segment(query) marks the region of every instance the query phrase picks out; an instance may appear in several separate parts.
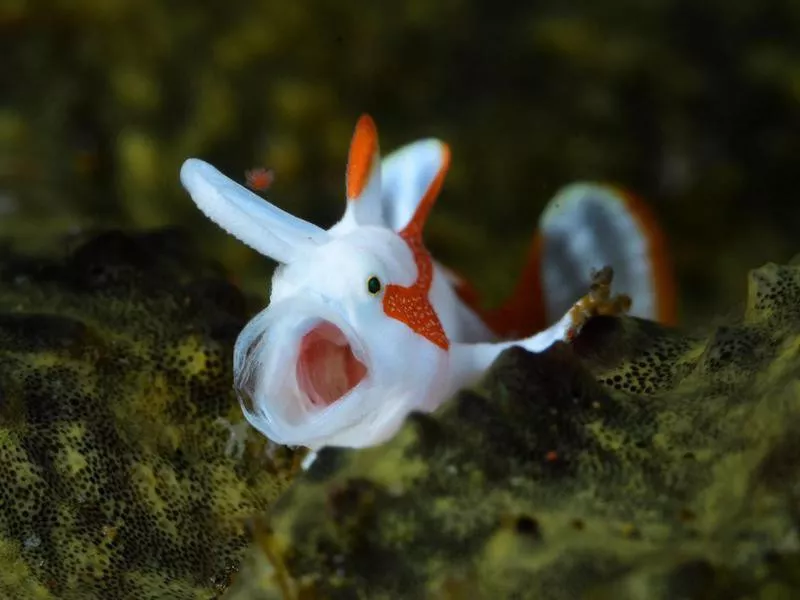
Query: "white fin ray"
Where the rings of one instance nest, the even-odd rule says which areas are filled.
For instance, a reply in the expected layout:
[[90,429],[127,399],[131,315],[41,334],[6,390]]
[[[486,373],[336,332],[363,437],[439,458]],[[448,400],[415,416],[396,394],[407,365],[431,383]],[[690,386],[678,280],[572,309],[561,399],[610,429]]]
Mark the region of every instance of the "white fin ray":
[[278,208],[226,176],[214,167],[200,159],[190,158],[183,163],[180,174],[181,182],[201,211],[223,229],[263,255],[285,264],[292,263],[305,249],[327,242],[327,232],[319,227]]
[[396,150],[385,157],[381,165],[382,188],[380,201],[382,209],[383,219],[387,226],[396,231],[400,231],[410,222],[423,198],[447,161],[447,147],[438,139],[430,138],[411,143]]

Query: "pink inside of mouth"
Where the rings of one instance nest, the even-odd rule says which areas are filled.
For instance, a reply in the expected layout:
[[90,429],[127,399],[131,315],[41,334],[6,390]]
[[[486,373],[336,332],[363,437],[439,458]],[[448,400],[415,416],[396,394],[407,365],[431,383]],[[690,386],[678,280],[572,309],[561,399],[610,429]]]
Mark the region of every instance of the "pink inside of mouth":
[[297,364],[297,380],[300,388],[306,395],[313,405],[323,407],[331,405],[355,387],[366,376],[367,368],[355,356],[345,334],[336,326],[329,322],[323,322],[307,333],[301,342]]

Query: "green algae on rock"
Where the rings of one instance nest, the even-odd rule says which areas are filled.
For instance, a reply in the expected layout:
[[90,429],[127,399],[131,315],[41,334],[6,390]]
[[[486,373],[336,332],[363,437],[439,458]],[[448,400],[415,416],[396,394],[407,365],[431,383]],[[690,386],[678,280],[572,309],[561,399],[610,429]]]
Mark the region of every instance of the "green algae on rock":
[[173,230],[137,235],[110,232],[92,238],[57,259],[6,257],[0,261],[0,597],[22,599],[213,598],[226,588],[247,543],[246,520],[269,506],[287,484],[289,452],[280,448],[271,460],[264,453],[266,441],[258,435],[243,441],[238,430],[242,416],[231,385],[230,349],[247,316],[242,296],[214,265],[198,261],[187,240]]
[[745,313],[704,331],[686,332],[631,318],[595,317],[570,347],[562,344],[536,355],[515,347],[505,352],[478,386],[462,391],[434,415],[413,414],[399,434],[383,446],[360,450],[324,449],[310,470],[296,481],[272,509],[267,524],[226,596],[237,600],[269,598],[515,598],[560,599],[787,598],[800,593],[797,526],[800,406],[800,266],[771,264],[751,272]]

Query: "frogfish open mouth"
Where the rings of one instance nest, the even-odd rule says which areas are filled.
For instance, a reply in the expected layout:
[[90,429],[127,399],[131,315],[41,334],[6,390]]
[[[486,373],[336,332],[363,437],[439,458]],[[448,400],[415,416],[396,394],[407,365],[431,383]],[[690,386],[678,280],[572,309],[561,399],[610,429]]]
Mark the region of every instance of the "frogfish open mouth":
[[[342,427],[341,405],[351,405],[362,390],[371,387],[370,362],[365,345],[344,316],[326,304],[308,301],[292,301],[276,304],[256,315],[243,330],[234,348],[234,385],[245,413],[258,419],[269,432],[268,437],[280,443],[291,443],[296,437],[326,432],[329,427]],[[264,411],[264,399],[270,399],[270,411]],[[351,419],[359,416],[348,410]]]
[[305,395],[313,406],[322,407],[331,405],[358,385],[367,376],[367,367],[356,357],[349,339],[336,324],[323,320],[302,337],[296,364],[296,377],[300,391]]

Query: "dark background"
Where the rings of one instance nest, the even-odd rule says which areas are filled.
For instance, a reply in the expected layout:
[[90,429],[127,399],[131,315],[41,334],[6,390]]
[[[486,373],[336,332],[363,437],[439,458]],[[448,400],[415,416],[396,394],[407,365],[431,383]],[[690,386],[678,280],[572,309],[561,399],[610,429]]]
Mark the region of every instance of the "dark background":
[[270,166],[277,176],[269,198],[278,205],[322,225],[331,225],[343,211],[344,169],[350,134],[360,112],[369,111],[377,121],[384,151],[420,137],[438,136],[451,143],[454,163],[426,234],[434,255],[468,275],[493,303],[511,289],[542,207],[560,186],[578,179],[604,179],[626,187],[647,200],[669,236],[679,276],[682,320],[691,323],[728,310],[744,300],[747,271],[768,261],[788,261],[800,248],[800,210],[795,199],[800,161],[800,1],[591,0],[520,2],[448,0],[377,1],[373,0],[159,2],[155,0],[1,1],[0,21],[0,237],[15,244],[39,249],[63,242],[63,236],[106,226],[140,227],[184,225],[206,251],[227,264],[247,290],[264,297],[271,264],[204,219],[177,180],[181,161],[190,156],[203,157],[234,178],[253,166]]

